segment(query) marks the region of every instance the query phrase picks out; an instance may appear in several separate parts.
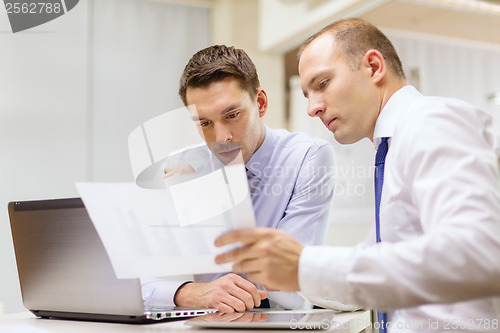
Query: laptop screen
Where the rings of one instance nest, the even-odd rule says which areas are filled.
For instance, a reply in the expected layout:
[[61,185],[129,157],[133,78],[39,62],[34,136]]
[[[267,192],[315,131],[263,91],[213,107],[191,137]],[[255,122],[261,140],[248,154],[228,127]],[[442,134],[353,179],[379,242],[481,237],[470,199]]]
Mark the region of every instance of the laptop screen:
[[135,279],[120,279],[116,278],[107,254],[81,200],[76,198],[9,203],[9,212],[18,270],[24,306],[30,310],[117,314],[122,315],[142,315],[144,311],[139,281]]

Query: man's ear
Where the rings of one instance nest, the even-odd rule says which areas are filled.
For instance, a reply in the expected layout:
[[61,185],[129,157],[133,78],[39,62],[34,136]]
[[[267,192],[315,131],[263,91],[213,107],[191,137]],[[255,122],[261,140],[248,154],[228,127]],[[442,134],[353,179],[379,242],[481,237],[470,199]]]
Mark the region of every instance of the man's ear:
[[365,53],[365,55],[363,58],[363,63],[367,68],[370,72],[371,77],[374,83],[378,83],[385,77],[387,69],[386,63],[384,58],[380,51],[372,49]]
[[260,87],[257,89],[256,98],[259,111],[259,116],[262,117],[266,114],[268,106],[268,100],[267,93],[263,90],[264,89]]

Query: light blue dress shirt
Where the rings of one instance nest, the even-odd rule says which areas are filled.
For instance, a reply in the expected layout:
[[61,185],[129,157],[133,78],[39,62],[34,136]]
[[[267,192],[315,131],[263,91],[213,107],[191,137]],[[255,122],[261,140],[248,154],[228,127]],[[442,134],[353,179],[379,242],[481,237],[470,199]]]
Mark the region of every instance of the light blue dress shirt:
[[[247,172],[257,226],[279,229],[288,232],[304,245],[319,245],[324,243],[328,229],[334,189],[335,157],[333,148],[327,141],[300,133],[291,133],[282,129],[272,129],[266,126],[266,134],[263,143],[246,164]],[[174,305],[173,299],[176,291],[185,281],[175,281],[160,279],[142,279],[144,298],[147,306]],[[221,165],[206,146],[200,146],[189,152],[183,153],[176,163],[191,163],[197,173],[209,172]],[[300,306],[305,300],[296,293],[268,292],[271,303],[289,309]],[[195,276],[195,282],[207,282],[213,280],[225,274],[204,274]],[[261,285],[257,288],[265,290]]]

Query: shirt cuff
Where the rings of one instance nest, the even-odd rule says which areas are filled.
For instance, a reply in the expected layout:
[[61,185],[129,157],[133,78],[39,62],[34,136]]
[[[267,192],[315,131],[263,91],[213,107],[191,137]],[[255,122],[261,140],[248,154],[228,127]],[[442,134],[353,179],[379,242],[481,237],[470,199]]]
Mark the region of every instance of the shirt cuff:
[[304,306],[305,300],[301,295],[295,292],[272,291],[266,290],[267,294],[268,292],[268,297],[271,302],[271,308],[275,304],[284,309],[289,310],[295,309],[299,309]]
[[305,246],[302,252],[299,261],[299,286],[302,295],[308,299],[311,303],[324,307],[344,311],[351,311],[361,308],[352,303],[352,291],[347,281],[347,276],[352,265],[352,260],[355,248],[349,247],[311,246]]
[[169,280],[158,278],[141,278],[141,286],[144,303],[146,307],[155,307],[176,306],[174,300],[175,295],[177,291],[181,286],[191,281],[181,281]]

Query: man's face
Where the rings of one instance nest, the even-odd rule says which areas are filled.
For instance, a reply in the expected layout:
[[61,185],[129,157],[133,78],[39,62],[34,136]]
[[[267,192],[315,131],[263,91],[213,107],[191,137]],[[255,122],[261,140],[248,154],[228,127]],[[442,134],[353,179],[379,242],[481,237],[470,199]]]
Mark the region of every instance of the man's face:
[[316,38],[304,49],[299,62],[299,71],[302,89],[308,101],[308,114],[312,117],[319,117],[328,129],[332,132],[339,143],[346,144],[354,143],[366,137],[372,139],[375,124],[380,108],[380,94],[371,77],[371,69],[362,61],[359,69],[353,70],[345,59],[340,50],[336,45],[332,36],[327,33]]
[[213,153],[225,164],[230,163],[241,152],[245,164],[261,145],[265,135],[265,127],[261,118],[267,110],[267,96],[260,87],[255,97],[251,97],[249,93],[241,88],[239,82],[232,78],[228,78],[223,80],[212,83],[205,87],[194,88],[188,87],[186,93],[188,105],[195,104],[196,112],[191,110],[191,115],[200,133]]

